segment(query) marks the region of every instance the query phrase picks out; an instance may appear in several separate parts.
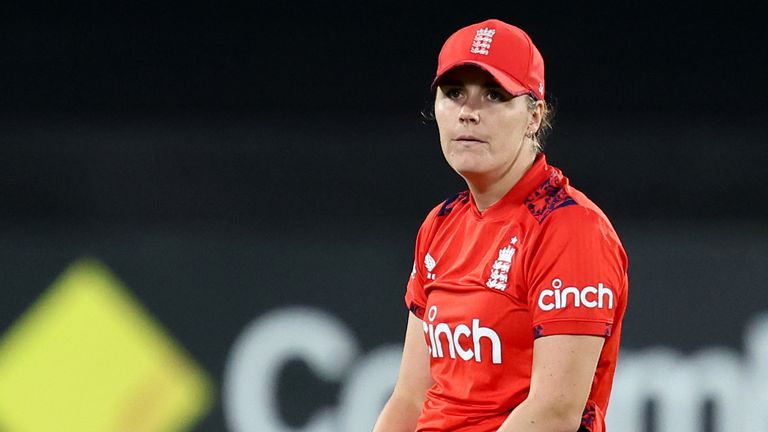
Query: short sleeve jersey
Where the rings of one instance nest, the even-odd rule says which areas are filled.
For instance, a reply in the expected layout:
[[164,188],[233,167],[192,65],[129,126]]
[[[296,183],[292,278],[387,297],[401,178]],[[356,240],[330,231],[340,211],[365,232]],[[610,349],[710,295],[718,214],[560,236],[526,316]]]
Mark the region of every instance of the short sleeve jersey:
[[480,214],[469,192],[458,193],[433,209],[422,224],[416,240],[415,259],[405,297],[407,308],[423,321],[424,335],[430,354],[430,371],[435,384],[428,390],[416,431],[495,431],[514,408],[526,398],[530,384],[534,339],[551,335],[591,335],[606,338],[579,430],[594,432],[602,431],[618,355],[622,323],[628,295],[627,258],[618,236],[603,212],[581,192],[571,186],[560,170],[548,165],[541,154],[519,182],[497,203]]

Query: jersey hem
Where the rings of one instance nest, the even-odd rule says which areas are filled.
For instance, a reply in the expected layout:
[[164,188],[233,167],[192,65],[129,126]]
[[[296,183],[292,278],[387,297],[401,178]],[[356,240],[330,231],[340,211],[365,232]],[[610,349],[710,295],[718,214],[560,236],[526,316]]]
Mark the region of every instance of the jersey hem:
[[535,339],[540,337],[554,335],[564,335],[568,334],[575,335],[589,335],[605,337],[611,336],[613,328],[613,323],[606,321],[561,320],[547,321],[534,324],[533,331]]
[[411,302],[407,303],[408,310],[412,313],[417,317],[423,321],[425,312],[426,310],[425,306],[421,305],[418,303],[414,301],[409,301]]

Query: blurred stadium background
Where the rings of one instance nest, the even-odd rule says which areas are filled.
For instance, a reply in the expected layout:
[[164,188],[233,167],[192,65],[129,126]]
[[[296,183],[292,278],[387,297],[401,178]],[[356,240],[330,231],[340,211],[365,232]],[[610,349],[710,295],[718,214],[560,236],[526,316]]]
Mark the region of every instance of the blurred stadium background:
[[527,4],[327,3],[209,3],[9,2],[0,6],[2,69],[0,76],[0,281],[0,432],[107,431],[353,432],[368,429],[393,384],[407,314],[402,299],[416,230],[429,208],[463,187],[439,153],[435,125],[421,117],[440,44],[455,28],[493,16],[526,28],[546,58],[548,91],[557,105],[554,131],[547,144],[547,157],[604,208],[621,235],[630,256],[631,300],[625,326],[622,358],[608,419],[612,432],[752,432],[768,430],[768,198],[766,191],[768,92],[763,65],[768,63],[765,5],[759,2],[697,3]]

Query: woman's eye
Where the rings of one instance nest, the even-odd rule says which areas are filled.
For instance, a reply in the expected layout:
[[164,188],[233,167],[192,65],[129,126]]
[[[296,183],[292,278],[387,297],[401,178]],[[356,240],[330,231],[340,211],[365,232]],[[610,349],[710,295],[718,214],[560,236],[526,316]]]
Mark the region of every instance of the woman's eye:
[[490,90],[487,95],[488,100],[492,101],[493,102],[501,102],[507,100],[506,95],[505,95],[501,92],[494,90]]
[[457,88],[447,88],[444,92],[446,96],[450,99],[455,99],[460,98],[462,94],[461,89]]

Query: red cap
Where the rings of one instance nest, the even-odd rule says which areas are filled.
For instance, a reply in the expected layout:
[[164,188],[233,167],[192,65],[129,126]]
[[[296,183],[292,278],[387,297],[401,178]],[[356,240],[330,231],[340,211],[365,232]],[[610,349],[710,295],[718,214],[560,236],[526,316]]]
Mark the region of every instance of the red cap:
[[520,28],[495,19],[470,25],[457,31],[446,40],[439,54],[436,76],[432,84],[433,89],[441,77],[452,68],[462,65],[476,65],[491,74],[503,88],[515,95],[528,93],[537,100],[544,100],[544,63],[541,55],[528,35]]

